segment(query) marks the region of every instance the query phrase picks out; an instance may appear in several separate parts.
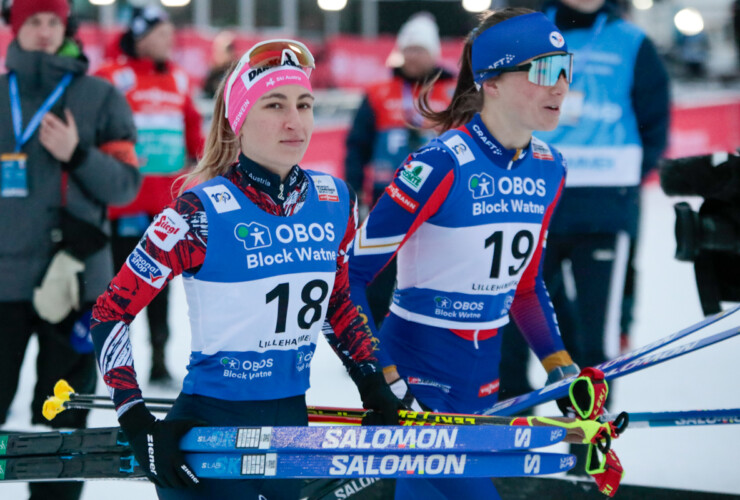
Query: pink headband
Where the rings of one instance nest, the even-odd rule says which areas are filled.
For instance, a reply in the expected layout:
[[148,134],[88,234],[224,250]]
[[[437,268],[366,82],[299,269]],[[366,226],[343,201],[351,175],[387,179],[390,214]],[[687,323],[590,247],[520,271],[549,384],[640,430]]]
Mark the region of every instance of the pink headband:
[[[251,107],[267,92],[282,85],[299,85],[311,92],[312,88],[307,74],[301,68],[284,65],[265,68],[250,69],[247,63],[235,69],[236,79],[233,72],[229,79],[224,93],[226,116],[232,129],[237,136],[241,127]],[[232,87],[227,87],[230,82]]]

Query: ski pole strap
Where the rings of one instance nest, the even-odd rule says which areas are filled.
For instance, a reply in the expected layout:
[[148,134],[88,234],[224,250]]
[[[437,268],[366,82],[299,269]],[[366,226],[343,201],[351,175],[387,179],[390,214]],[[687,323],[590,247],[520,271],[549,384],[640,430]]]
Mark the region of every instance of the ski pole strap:
[[600,492],[612,498],[618,489],[624,474],[623,468],[614,450],[610,450],[603,455],[603,458],[599,458],[596,444],[591,444],[588,448],[585,471],[592,476],[596,483]]
[[579,375],[571,384],[569,388],[569,396],[574,409],[579,417],[584,420],[593,420],[602,414],[608,393],[608,386],[603,372],[596,368],[589,367],[582,369]]
[[[570,422],[566,422],[562,420],[545,417],[533,417],[520,417],[512,420],[511,425],[526,425],[531,426],[536,425],[536,423],[558,427],[566,429],[569,435],[577,435],[582,444],[591,444],[602,443],[601,447],[608,452],[611,444],[611,423],[601,423],[597,421],[589,420],[575,420]],[[568,442],[575,442],[570,440]]]

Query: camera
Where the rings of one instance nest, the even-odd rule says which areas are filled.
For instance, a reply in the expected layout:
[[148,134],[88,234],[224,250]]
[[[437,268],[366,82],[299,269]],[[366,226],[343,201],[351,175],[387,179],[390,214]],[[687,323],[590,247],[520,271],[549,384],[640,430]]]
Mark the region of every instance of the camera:
[[740,302],[740,157],[736,154],[716,153],[711,155],[696,156],[662,161],[660,165],[660,179],[661,187],[667,195],[682,195],[701,196],[704,200],[698,212],[694,211],[688,203],[682,202],[674,205],[676,216],[675,236],[677,245],[676,258],[682,261],[693,262],[701,306],[705,315],[720,312],[720,301]]

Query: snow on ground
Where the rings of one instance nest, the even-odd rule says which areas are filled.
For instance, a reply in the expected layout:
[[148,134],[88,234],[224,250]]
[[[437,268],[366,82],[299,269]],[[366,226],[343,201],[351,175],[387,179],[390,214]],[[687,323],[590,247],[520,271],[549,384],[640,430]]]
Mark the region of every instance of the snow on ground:
[[[614,444],[626,471],[625,483],[670,487],[740,494],[740,477],[737,473],[736,454],[740,446],[740,426],[728,425],[699,428],[634,429],[623,436]],[[678,200],[666,198],[653,184],[645,190],[641,248],[638,256],[639,284],[632,345],[638,347],[679,330],[702,319],[691,265],[674,260],[673,212],[672,204]],[[615,384],[615,396],[610,411],[647,411],[734,408],[740,407],[740,393],[734,384],[740,377],[740,339],[734,338],[717,345],[626,377]],[[322,339],[312,363],[312,386],[307,395],[309,404],[360,407],[359,397],[337,358]],[[189,349],[187,314],[183,289],[178,279],[172,286],[170,321],[173,335],[168,347],[169,362],[172,373],[181,379],[184,375]],[[132,498],[155,498],[153,489],[146,482],[94,481],[86,485],[83,499],[128,500]],[[21,379],[21,386],[6,427],[10,429],[28,429],[30,400],[34,379],[35,344],[29,348]],[[141,314],[132,327],[135,363],[143,381],[149,370],[149,350],[145,318]],[[12,500],[28,498],[25,484],[0,484],[0,498]],[[106,410],[93,410],[90,419],[90,426],[116,426],[114,412]],[[144,396],[174,396],[176,391],[151,388],[144,383]],[[537,365],[532,365],[532,382],[542,384],[544,377]],[[715,331],[728,328],[740,320],[740,313],[722,323]],[[538,410],[540,414],[556,414],[556,407],[552,403]],[[98,393],[105,392],[99,382]]]

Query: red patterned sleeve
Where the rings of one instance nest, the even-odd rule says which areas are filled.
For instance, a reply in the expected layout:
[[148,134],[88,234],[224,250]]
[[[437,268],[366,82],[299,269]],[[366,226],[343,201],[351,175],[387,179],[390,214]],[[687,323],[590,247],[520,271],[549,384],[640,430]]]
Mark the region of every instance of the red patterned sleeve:
[[375,348],[370,333],[352,301],[350,296],[349,275],[349,251],[354,239],[358,221],[356,195],[351,191],[350,211],[346,230],[340,245],[340,249],[337,260],[337,271],[328,309],[324,333],[329,343],[345,364],[353,378],[378,370],[377,359],[374,354]]
[[128,332],[130,324],[138,313],[159,294],[174,277],[185,272],[195,272],[204,263],[207,240],[207,221],[201,201],[194,194],[188,193],[173,201],[163,212],[156,216],[139,243],[133,250],[122,267],[93,307],[91,325],[91,331],[100,369],[120,416],[132,405],[142,401],[140,389],[136,379]]

